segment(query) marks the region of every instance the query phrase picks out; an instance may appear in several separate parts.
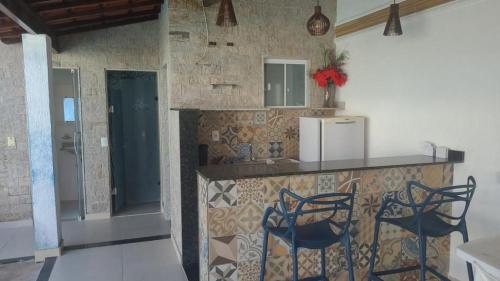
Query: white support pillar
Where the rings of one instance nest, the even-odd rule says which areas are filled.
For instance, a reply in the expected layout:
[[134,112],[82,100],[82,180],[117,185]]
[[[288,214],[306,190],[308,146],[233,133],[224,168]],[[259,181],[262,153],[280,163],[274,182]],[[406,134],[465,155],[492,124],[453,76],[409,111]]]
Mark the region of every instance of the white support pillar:
[[54,130],[52,123],[53,94],[52,83],[52,72],[51,39],[45,35],[22,34],[23,48],[27,117],[31,176],[34,235],[35,239],[35,258],[37,262],[44,261],[46,257],[60,256],[62,243],[59,215],[59,197],[56,176]]

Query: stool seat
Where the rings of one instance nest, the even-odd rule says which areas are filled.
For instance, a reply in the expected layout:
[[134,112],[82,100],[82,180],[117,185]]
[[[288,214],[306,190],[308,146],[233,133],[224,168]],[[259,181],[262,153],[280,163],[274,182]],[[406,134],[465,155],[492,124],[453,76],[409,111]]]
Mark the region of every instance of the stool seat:
[[[420,222],[421,224],[421,230],[424,235],[432,237],[438,237],[445,236],[452,232],[456,229],[456,226],[448,223],[441,219],[436,213],[432,212],[428,212],[422,214]],[[418,225],[417,221],[414,216],[407,216],[409,217],[393,218],[381,218],[381,221],[398,226],[415,234],[418,235]]]
[[[332,230],[331,225],[328,220],[321,221],[305,225],[296,226],[295,229],[296,233],[295,240],[296,246],[300,248],[317,249],[326,248],[340,241],[341,237]],[[269,230],[270,233],[279,237],[286,241],[287,243],[291,244],[292,238],[288,231],[288,227],[270,227]]]

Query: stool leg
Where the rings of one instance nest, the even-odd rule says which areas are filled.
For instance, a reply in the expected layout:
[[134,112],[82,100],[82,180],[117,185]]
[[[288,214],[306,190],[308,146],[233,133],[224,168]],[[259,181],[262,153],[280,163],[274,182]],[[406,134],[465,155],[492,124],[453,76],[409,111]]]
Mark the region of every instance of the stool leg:
[[297,249],[294,243],[293,243],[291,248],[292,264],[292,280],[294,281],[298,281],[298,256]]
[[327,280],[326,277],[326,261],[325,248],[322,248],[321,251],[321,276],[323,280]]
[[268,231],[264,231],[263,240],[263,250],[261,260],[260,280],[260,281],[264,281],[265,275],[266,261],[267,257],[268,243],[269,232]]
[[374,230],[374,240],[370,248],[371,249],[371,253],[369,269],[369,281],[372,279],[372,275],[373,275],[376,257],[377,251],[378,238],[379,234],[380,222],[377,218],[375,223]]
[[351,248],[350,237],[349,232],[346,232],[343,239],[344,241],[345,258],[346,258],[349,275],[349,281],[354,281],[354,276],[352,258]]
[[419,233],[418,237],[419,241],[419,252],[420,272],[420,281],[425,281],[426,263],[426,243],[427,237],[424,235],[420,233]]
[[[468,273],[469,281],[474,281],[474,278],[472,264],[469,262],[467,262],[467,269]],[[461,231],[463,238],[464,243],[468,242],[469,241],[468,232],[466,227],[464,223],[464,227],[462,227],[462,231]]]

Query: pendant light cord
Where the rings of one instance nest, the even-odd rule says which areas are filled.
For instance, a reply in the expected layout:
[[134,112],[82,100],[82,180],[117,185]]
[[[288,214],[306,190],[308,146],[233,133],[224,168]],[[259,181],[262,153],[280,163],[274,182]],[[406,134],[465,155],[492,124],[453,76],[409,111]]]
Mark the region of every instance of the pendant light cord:
[[203,53],[201,57],[197,60],[195,64],[198,65],[206,56],[208,48],[209,42],[209,32],[207,16],[204,3],[204,0],[200,0],[200,1],[202,8],[204,17],[205,25],[206,36],[206,40]]

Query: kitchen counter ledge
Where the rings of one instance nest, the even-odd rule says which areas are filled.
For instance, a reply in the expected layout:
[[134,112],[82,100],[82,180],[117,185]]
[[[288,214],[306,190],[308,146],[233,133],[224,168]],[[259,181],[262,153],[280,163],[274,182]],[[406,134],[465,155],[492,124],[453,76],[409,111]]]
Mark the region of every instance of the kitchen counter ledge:
[[430,156],[420,155],[412,155],[408,156],[386,157],[376,158],[354,159],[333,161],[315,162],[284,163],[268,165],[268,164],[243,165],[233,164],[203,166],[198,169],[198,174],[207,180],[212,181],[265,177],[297,175],[327,173],[358,170],[379,169],[398,167],[419,166],[453,163],[459,163],[459,162],[441,158],[434,158]]

